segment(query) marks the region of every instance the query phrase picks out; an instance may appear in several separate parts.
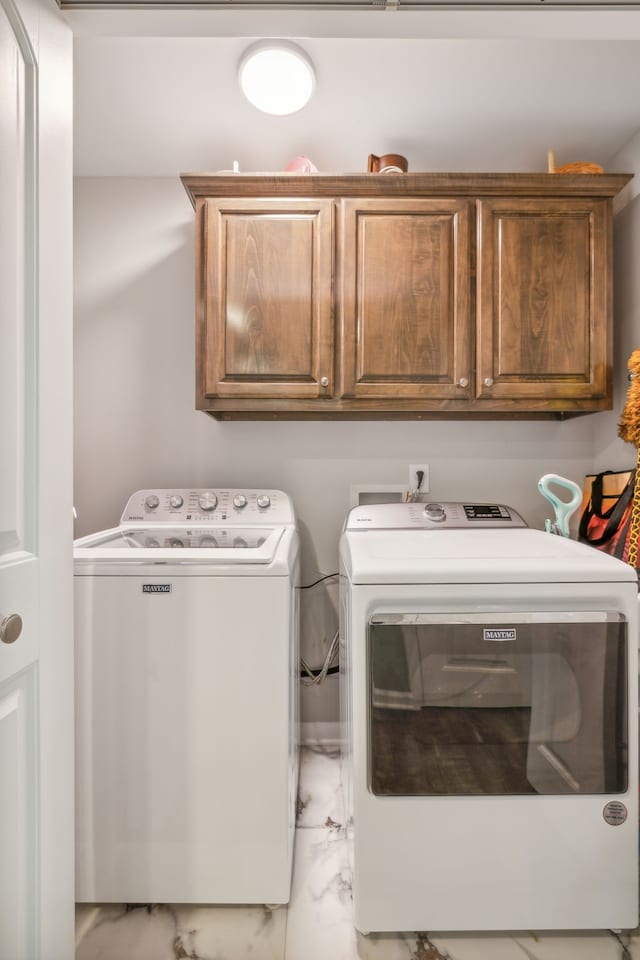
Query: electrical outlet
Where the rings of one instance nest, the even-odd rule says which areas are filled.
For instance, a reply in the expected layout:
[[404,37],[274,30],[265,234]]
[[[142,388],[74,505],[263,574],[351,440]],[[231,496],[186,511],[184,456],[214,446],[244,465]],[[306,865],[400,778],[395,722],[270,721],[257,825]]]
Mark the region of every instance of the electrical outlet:
[[412,491],[417,488],[419,480],[418,475],[418,471],[423,471],[423,478],[422,483],[420,486],[419,495],[429,492],[429,468],[428,464],[422,463],[420,464],[410,464],[409,471],[409,489]]

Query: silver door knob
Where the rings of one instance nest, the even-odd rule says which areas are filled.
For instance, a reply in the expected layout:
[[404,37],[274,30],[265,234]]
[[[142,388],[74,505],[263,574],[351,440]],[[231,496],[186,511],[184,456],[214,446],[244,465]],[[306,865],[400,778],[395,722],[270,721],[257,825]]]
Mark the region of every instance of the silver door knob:
[[489,377],[484,377],[483,382],[484,386],[489,387],[491,387],[494,383],[494,382],[493,378]]
[[11,614],[0,619],[0,641],[7,644],[11,644],[17,640],[21,633],[23,624],[22,619],[19,614]]
[[468,386],[469,382],[468,378],[464,377],[460,377],[462,378],[459,378],[456,385],[462,388],[466,388]]
[[328,377],[324,376],[320,379],[320,384],[322,387],[326,387],[329,385],[329,381]]

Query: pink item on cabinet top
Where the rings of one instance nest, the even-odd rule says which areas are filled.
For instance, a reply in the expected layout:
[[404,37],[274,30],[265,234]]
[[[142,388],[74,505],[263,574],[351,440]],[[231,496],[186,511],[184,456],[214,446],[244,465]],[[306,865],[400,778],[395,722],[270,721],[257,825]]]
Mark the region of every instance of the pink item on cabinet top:
[[308,157],[301,155],[302,156],[297,156],[289,163],[285,169],[285,172],[288,172],[302,174],[306,174],[318,172],[317,168]]

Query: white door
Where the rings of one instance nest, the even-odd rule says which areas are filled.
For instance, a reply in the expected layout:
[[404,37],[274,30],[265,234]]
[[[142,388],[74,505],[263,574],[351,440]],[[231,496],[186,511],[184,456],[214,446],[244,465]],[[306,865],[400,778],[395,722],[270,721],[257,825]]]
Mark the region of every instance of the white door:
[[70,960],[73,954],[73,718],[71,399],[72,257],[72,37],[53,0],[0,0],[0,960]]

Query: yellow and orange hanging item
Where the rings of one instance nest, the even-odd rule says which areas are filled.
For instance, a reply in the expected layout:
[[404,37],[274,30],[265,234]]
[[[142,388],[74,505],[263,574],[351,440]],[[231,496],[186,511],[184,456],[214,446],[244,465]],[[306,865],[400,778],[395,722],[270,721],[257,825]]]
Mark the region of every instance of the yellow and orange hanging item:
[[637,568],[638,548],[638,539],[640,531],[640,471],[638,467],[640,463],[640,349],[634,351],[629,358],[628,367],[630,384],[625,405],[618,426],[618,435],[625,441],[633,444],[636,448],[636,466],[633,491],[631,519],[626,560],[631,565]]
[[628,361],[630,385],[627,398],[618,427],[619,436],[636,447],[636,468],[624,471],[604,471],[596,475],[585,477],[583,502],[578,536],[580,541],[587,543],[628,563],[638,570],[638,538],[640,531],[640,446],[640,350],[635,350]]

